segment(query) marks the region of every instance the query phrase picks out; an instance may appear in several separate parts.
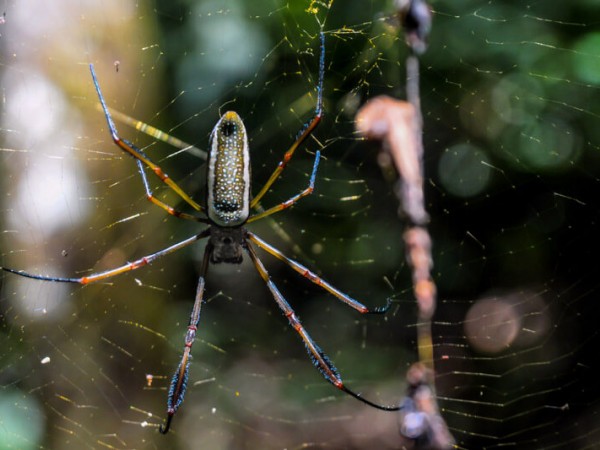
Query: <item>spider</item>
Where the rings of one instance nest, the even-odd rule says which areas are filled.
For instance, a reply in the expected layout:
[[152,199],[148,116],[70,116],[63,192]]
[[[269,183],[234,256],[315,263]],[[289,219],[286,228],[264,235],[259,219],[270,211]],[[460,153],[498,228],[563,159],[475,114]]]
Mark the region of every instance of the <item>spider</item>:
[[[249,145],[245,127],[239,115],[232,111],[224,112],[211,133],[207,167],[207,203],[203,207],[195,201],[137,146],[119,136],[101,91],[93,65],[89,66],[92,78],[112,139],[117,146],[134,158],[148,200],[168,213],[178,218],[195,221],[208,225],[204,230],[173,245],[118,267],[78,278],[44,276],[4,267],[3,270],[25,277],[53,282],[77,283],[83,285],[106,279],[147,265],[158,259],[208,237],[200,269],[195,299],[184,340],[184,347],[180,362],[171,380],[167,401],[167,416],[165,424],[158,428],[163,435],[169,431],[173,417],[183,402],[187,385],[192,346],[196,337],[209,263],[240,264],[244,251],[249,257],[284,315],[302,340],[313,363],[326,379],[338,389],[372,407],[387,411],[397,411],[401,407],[381,405],[366,399],[346,386],[334,364],[315,342],[302,325],[292,308],[277,288],[255,250],[254,245],[275,257],[312,282],[362,314],[384,314],[391,304],[371,309],[342,292],[301,264],[291,259],[247,229],[245,225],[288,208],[313,192],[321,151],[316,151],[308,187],[286,201],[267,209],[259,208],[259,202],[279,177],[296,150],[313,132],[323,117],[322,96],[324,74],[325,40],[322,32],[320,38],[319,76],[317,88],[317,103],[313,117],[303,126],[266,183],[255,196],[251,199]],[[154,196],[146,175],[147,168],[197,212],[190,214],[174,208]],[[253,208],[259,211],[250,215]]]

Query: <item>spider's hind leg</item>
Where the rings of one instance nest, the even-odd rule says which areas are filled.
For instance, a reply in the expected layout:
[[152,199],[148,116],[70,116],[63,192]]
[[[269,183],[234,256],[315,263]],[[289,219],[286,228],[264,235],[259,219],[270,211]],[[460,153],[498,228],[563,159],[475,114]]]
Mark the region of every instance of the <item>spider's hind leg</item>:
[[170,214],[184,219],[197,221],[207,223],[207,219],[193,215],[181,212],[159,200],[153,194],[144,171],[144,166],[148,168],[166,185],[182,199],[197,211],[203,213],[203,208],[197,203],[176,183],[155,163],[139,148],[131,142],[120,137],[107,106],[98,81],[93,64],[90,64],[89,67],[96,92],[102,108],[113,141],[119,148],[127,153],[135,159],[138,165],[138,169],[145,189],[147,199]]
[[257,206],[262,198],[269,190],[273,184],[279,177],[291,159],[294,153],[313,132],[321,121],[323,114],[323,86],[325,66],[325,40],[324,33],[320,32],[320,39],[319,75],[317,87],[317,100],[314,115],[307,123],[305,123],[298,133],[293,143],[285,153],[282,159],[268,180],[265,184],[252,200],[250,205],[252,209]]

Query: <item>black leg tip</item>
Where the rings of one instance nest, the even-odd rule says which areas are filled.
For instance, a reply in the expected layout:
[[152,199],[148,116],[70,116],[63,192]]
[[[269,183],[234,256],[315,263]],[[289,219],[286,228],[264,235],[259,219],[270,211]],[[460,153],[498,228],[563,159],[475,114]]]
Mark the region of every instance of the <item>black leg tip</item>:
[[370,311],[369,312],[369,313],[374,314],[384,314],[390,309],[392,302],[392,301],[389,297],[386,301],[386,305],[385,306],[377,307]]
[[162,425],[159,426],[159,432],[164,435],[167,434],[170,428],[171,423],[173,416],[173,414],[169,413],[166,422],[164,426]]

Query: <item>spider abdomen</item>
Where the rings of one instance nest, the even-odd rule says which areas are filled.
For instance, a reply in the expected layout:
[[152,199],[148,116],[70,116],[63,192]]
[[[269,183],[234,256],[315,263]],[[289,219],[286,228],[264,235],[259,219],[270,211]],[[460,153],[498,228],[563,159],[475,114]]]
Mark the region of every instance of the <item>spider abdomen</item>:
[[241,225],[248,219],[250,200],[250,166],[247,134],[244,124],[237,113],[230,111],[224,114],[217,123],[212,131],[208,163],[208,176],[207,209],[209,218],[217,225],[223,227],[233,227]]

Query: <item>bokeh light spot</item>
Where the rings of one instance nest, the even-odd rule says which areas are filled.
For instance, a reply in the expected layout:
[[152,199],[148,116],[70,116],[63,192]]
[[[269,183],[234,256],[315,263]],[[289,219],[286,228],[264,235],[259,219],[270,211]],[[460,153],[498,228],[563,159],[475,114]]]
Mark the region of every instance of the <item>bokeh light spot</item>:
[[600,84],[600,32],[587,33],[586,35],[574,44],[574,70],[581,80],[594,84]]
[[469,310],[466,316],[465,323],[465,334],[471,346],[478,351],[486,353],[497,353],[504,350],[510,346],[517,336],[520,328],[520,318],[515,309],[511,304],[500,299],[482,299],[475,303]]
[[40,440],[42,436],[44,427],[44,421],[40,410],[40,406],[34,398],[16,390],[2,390],[2,394],[0,397],[0,448],[7,449],[11,448],[24,450],[40,448]]
[[488,157],[482,150],[470,144],[458,144],[446,150],[439,161],[438,168],[438,172],[439,180],[447,191],[456,196],[461,197],[472,197],[480,194],[484,191],[488,184],[491,176],[491,170]]
[[505,148],[507,149],[528,167],[533,170],[559,170],[571,167],[579,156],[577,151],[579,147],[575,132],[570,125],[562,120],[546,115],[528,126],[514,129],[512,133],[507,133],[505,137]]

